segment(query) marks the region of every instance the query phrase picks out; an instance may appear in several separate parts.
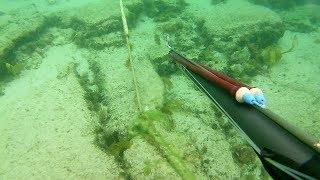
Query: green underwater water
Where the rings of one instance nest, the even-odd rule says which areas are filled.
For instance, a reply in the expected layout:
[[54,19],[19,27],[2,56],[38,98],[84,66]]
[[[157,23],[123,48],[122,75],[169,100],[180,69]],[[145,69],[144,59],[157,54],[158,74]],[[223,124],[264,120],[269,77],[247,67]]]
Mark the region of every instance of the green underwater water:
[[320,53],[320,2],[315,0],[172,0],[122,0],[129,33],[126,37],[119,1],[115,0],[27,0],[0,0],[0,179],[205,179],[271,179],[253,150],[229,121],[210,100],[170,59],[166,45],[167,40],[175,50],[196,62],[205,64],[243,82],[263,89],[267,99],[267,107],[290,123],[320,140]]

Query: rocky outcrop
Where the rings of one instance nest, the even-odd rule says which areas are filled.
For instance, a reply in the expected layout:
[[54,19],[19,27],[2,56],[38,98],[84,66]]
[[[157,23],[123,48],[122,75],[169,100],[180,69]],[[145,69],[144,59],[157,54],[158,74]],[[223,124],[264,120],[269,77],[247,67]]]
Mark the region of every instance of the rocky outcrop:
[[320,13],[320,7],[319,5],[309,4],[310,5],[298,6],[288,11],[283,11],[279,12],[279,13],[283,20],[287,29],[291,31],[306,33],[310,32],[315,31],[320,27],[320,16],[319,11]]
[[[200,59],[215,67],[219,64],[223,66],[222,70],[232,76],[234,75],[249,80],[248,78],[258,73],[258,71],[268,68],[269,62],[262,59],[261,54],[264,49],[276,43],[283,36],[285,29],[284,24],[279,15],[271,10],[262,6],[252,4],[246,1],[232,0],[212,6],[203,6],[201,2],[193,4],[188,10],[188,12],[197,18],[197,22],[193,21],[195,29],[196,34],[190,38],[190,36],[184,36],[184,41],[178,41],[183,45],[194,41],[192,47],[198,47],[200,54],[196,59]],[[213,55],[223,53],[223,56]],[[179,29],[184,29],[188,27],[184,27]]]

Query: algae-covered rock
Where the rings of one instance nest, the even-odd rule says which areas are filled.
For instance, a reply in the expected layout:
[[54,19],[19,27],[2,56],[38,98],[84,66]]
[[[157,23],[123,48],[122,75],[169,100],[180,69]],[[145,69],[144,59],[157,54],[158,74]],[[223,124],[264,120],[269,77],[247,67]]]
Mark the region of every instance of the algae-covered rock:
[[12,23],[6,23],[1,26],[0,31],[0,76],[3,78],[11,73],[7,69],[6,63],[11,64],[18,64],[16,57],[18,48],[19,48],[25,45],[29,42],[36,39],[38,34],[45,28],[44,24],[46,17],[39,13],[35,13],[35,7],[31,6],[28,8],[19,9],[9,12],[9,21]]
[[176,18],[172,18],[165,22],[159,23],[157,29],[161,32],[162,36],[169,36],[169,42],[176,50],[181,51],[189,58],[194,59],[198,59],[198,57],[201,53],[201,51],[209,38],[206,38],[205,30],[202,28],[203,22],[194,18],[192,13],[184,12]]
[[216,44],[216,47],[227,50],[228,51],[232,51],[240,47],[245,46],[249,44],[254,44],[260,47],[264,47],[273,43],[280,39],[283,35],[284,31],[284,27],[280,17],[272,11],[266,8],[259,6],[253,5],[245,1],[228,1],[227,3],[221,4],[207,9],[205,14],[203,13],[197,15],[201,18],[205,19],[205,26],[208,30],[208,32],[212,37],[214,41],[212,44]]
[[[227,65],[224,71],[231,75],[235,75],[238,77],[252,76],[258,73],[258,70],[267,64],[260,58],[261,50],[276,43],[283,35],[285,30],[285,27],[279,15],[267,8],[252,4],[246,1],[241,1],[231,0],[224,3],[221,3],[214,6],[208,6],[204,8],[201,4],[190,9],[190,13],[191,13],[198,18],[198,34],[202,35],[204,40],[200,43],[206,44],[205,51],[204,52],[210,52],[203,54],[203,50],[200,57],[207,61],[212,61],[212,58],[206,59],[206,57],[213,57],[208,54],[214,50],[224,54],[228,58]],[[199,43],[197,47],[201,47]],[[206,45],[209,43],[210,46]]]
[[316,31],[317,29],[320,25],[320,6],[318,5],[308,4],[310,5],[299,6],[292,9],[288,11],[283,11],[279,12],[279,13],[283,20],[287,29],[291,31],[301,32],[306,33],[313,31]]
[[75,10],[61,12],[59,15],[61,22],[60,26],[67,28],[71,27],[74,31],[74,33],[71,40],[72,40],[79,46],[85,48],[102,49],[106,47],[119,44],[119,41],[123,41],[121,37],[117,36],[122,29],[122,25],[121,18],[119,10],[119,4],[116,2],[110,2],[108,3],[104,2],[99,3],[93,3]]
[[285,9],[291,9],[298,5],[304,4],[309,2],[311,1],[303,0],[250,0],[250,2],[251,2],[268,7],[272,9],[284,10]]
[[183,11],[187,4],[184,0],[144,0],[145,11],[148,17],[154,18],[155,21],[161,21],[161,22],[169,20],[171,18],[175,17],[181,13]]
[[[256,75],[262,69],[270,63],[262,59],[261,53],[264,48],[274,45],[283,35],[285,27],[279,15],[267,8],[252,4],[246,1],[240,1],[233,0],[213,5],[203,6],[203,2],[196,2],[190,1],[190,6],[176,18],[171,18],[164,22],[158,23],[159,34],[163,36],[169,36],[169,42],[175,49],[181,52],[190,59],[206,64],[231,75],[248,79],[247,77]],[[155,36],[159,36],[157,33]]]
[[[109,47],[115,47],[124,45],[124,38],[122,34],[123,29],[119,3],[118,1],[114,1],[108,0],[107,2],[91,3],[78,9],[68,11],[64,11],[58,14],[57,15],[61,21],[58,27],[68,28],[72,28],[74,32],[72,39],[77,45],[83,48],[89,48],[99,50]],[[125,11],[127,22],[130,28],[134,27],[137,22],[139,16],[142,12],[143,8],[143,4],[141,0],[137,0],[133,1],[125,1]]]
[[[75,29],[90,28],[86,30],[91,30],[96,29],[96,33],[100,33],[122,29],[122,23],[120,9],[119,1],[108,0],[104,1],[91,3],[76,9],[72,9],[68,11],[62,11],[56,15],[61,16],[62,23],[66,26],[70,26]],[[134,26],[140,14],[143,10],[143,4],[142,0],[135,0],[133,1],[124,1],[126,18],[127,18],[127,22],[129,26]]]
[[201,53],[198,58],[200,62],[201,62],[209,66],[210,67],[222,72],[223,72],[228,69],[228,63],[229,59],[222,53],[218,51],[216,51],[213,45],[209,45],[211,46],[206,47]]
[[319,27],[320,23],[320,13],[319,15],[320,9],[319,2],[315,1],[297,0],[275,0],[277,1],[271,0],[251,0],[251,2],[258,4],[263,5],[272,9],[275,9],[281,17],[285,25],[285,28],[292,31],[307,33],[313,31],[314,31]]

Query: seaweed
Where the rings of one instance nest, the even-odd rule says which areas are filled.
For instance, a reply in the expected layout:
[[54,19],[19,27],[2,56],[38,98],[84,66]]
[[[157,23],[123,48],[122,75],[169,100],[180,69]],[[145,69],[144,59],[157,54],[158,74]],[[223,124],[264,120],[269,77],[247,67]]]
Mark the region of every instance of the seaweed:
[[0,82],[0,97],[6,94],[5,93],[5,92],[3,84]]
[[96,60],[88,60],[89,68],[91,74],[87,73],[80,75],[77,70],[77,64],[74,65],[74,72],[81,86],[84,91],[84,98],[87,104],[88,109],[92,111],[96,116],[98,121],[96,122],[93,130],[94,136],[94,143],[98,148],[104,152],[113,156],[118,164],[123,170],[121,174],[124,178],[128,179],[132,179],[127,166],[124,159],[124,152],[131,147],[132,143],[131,140],[132,136],[123,134],[118,131],[109,131],[105,128],[111,119],[111,115],[108,102],[108,93],[105,88],[105,84],[106,84],[104,75],[99,64]]
[[292,39],[291,47],[287,50],[281,53],[283,54],[292,52],[297,48],[298,44],[298,40],[297,35],[294,35],[294,37]]
[[176,67],[171,61],[168,56],[169,55],[164,55],[164,56],[153,59],[151,59],[151,62],[155,70],[159,75],[159,76],[164,77],[169,77],[173,74],[175,74],[179,72]]
[[[95,22],[87,22],[77,17],[71,17],[69,21],[64,19],[59,23],[58,27],[63,28],[73,28],[74,32],[70,39],[78,46],[82,48],[85,48],[98,50],[102,50],[109,47],[121,47],[127,45],[124,43],[125,37],[121,34],[122,26],[122,17],[118,15],[113,15]],[[126,6],[123,10],[127,20],[128,26],[133,27],[137,24],[139,16],[142,13],[143,7],[142,1],[138,0],[133,1],[125,1]]]
[[85,91],[84,98],[86,101],[89,110],[97,112],[101,109],[102,106],[107,106],[108,104],[108,98],[107,94],[108,94],[104,86],[105,84],[104,76],[101,70],[100,66],[97,61],[93,60],[88,60],[89,65],[89,69],[90,69],[92,73],[91,76],[87,73],[80,75],[77,71],[77,64],[74,65],[73,68],[75,74],[79,82],[79,83],[84,90]]
[[35,52],[42,56],[44,56],[42,49],[50,45],[53,39],[52,35],[48,33],[48,30],[55,25],[56,25],[57,21],[56,16],[47,17],[41,22],[39,26],[32,30],[25,31],[20,35],[12,40],[3,50],[0,55],[0,81],[6,81],[10,80],[14,76],[19,75],[23,69],[34,68],[31,64],[35,62],[25,62],[17,55],[24,54],[29,56]]
[[151,144],[156,147],[163,157],[166,158],[169,163],[183,179],[195,179],[194,174],[189,169],[184,161],[182,156],[178,154],[176,150],[169,144],[167,143],[163,137],[159,133],[156,128],[156,124],[159,123],[165,126],[170,126],[170,122],[168,118],[165,117],[167,116],[158,110],[148,110],[150,111],[145,111],[136,121],[135,120],[136,124],[134,127],[134,132],[143,137]]
[[132,143],[130,137],[125,136],[120,133],[116,131],[112,132],[107,132],[103,127],[99,126],[95,128],[95,134],[96,134],[94,143],[95,142],[96,146],[106,153],[112,155],[122,169],[123,170],[121,174],[126,179],[132,179],[127,166],[124,159],[124,152],[131,147]]
[[282,50],[279,46],[275,45],[271,45],[271,46],[266,47],[268,48],[263,49],[261,53],[261,57],[264,63],[265,63],[270,67],[275,64],[281,60],[282,56]]
[[120,4],[122,17],[124,34],[126,38],[126,42],[128,51],[128,60],[130,64],[133,80],[135,96],[136,105],[138,109],[139,117],[134,121],[135,123],[132,130],[132,137],[137,135],[141,136],[147,140],[151,144],[156,147],[163,157],[167,159],[169,163],[177,172],[180,176],[184,178],[189,178],[194,176],[187,167],[183,161],[181,156],[168,144],[157,129],[155,124],[161,124],[163,128],[170,130],[175,126],[172,119],[162,112],[156,109],[147,110],[147,111],[143,110],[141,102],[141,97],[137,80],[138,77],[136,73],[132,53],[132,48],[129,36],[129,32],[128,28],[127,21],[124,11],[122,0],[120,0]]
[[[160,111],[156,109],[152,109],[154,110],[149,110],[144,112],[144,113],[135,121],[139,123],[135,126],[140,126],[143,128],[147,128],[143,132],[147,132],[149,131],[148,128],[152,128],[150,129],[156,128],[152,126],[156,125],[155,124],[155,123],[159,123],[160,124],[167,129],[169,129],[167,128],[173,129],[174,125],[174,123],[167,115]],[[146,120],[149,122],[147,123],[143,123],[139,121]],[[152,127],[150,127],[151,125]]]
[[245,164],[251,164],[255,161],[256,157],[256,155],[250,146],[246,145],[238,145],[233,147],[232,146],[233,157],[236,162],[241,166],[243,166]]
[[59,18],[55,16],[49,16],[44,19],[40,26],[35,29],[31,31],[27,31],[15,39],[13,41],[10,46],[7,47],[0,56],[0,59],[6,59],[8,64],[9,63],[15,63],[15,62],[17,58],[17,49],[26,47],[25,48],[27,49],[27,53],[29,51],[33,52],[37,46],[44,47],[50,43],[53,39],[53,37],[49,35],[48,40],[44,35],[48,34],[48,30],[58,24],[59,20]]
[[106,149],[108,153],[109,153],[118,159],[122,157],[123,157],[123,153],[128,149],[131,147],[132,143],[127,137],[125,137],[123,138],[117,139],[117,141],[113,141]]
[[7,63],[5,63],[5,65],[7,69],[7,71],[11,74],[15,76],[20,74],[21,72],[24,68],[24,64],[20,63],[16,64],[12,64],[14,65]]
[[162,107],[159,109],[164,113],[170,115],[172,115],[174,111],[178,111],[182,109],[185,104],[185,102],[181,100],[176,99],[169,97],[168,96],[170,95],[166,95],[166,99],[165,97],[164,103]]
[[168,77],[165,76],[161,78],[164,85],[166,89],[166,91],[171,90],[173,85],[171,79]]
[[160,162],[160,160],[155,160],[157,161],[146,161],[144,164],[143,171],[145,175],[150,175],[152,171],[152,169],[156,169],[156,167]]

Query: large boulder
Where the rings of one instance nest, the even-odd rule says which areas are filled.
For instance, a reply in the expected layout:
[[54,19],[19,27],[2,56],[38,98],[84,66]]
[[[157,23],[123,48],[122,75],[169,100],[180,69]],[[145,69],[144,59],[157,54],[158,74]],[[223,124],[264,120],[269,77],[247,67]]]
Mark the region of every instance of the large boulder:
[[[242,0],[231,0],[214,5],[203,6],[203,2],[195,2],[189,8],[188,12],[194,15],[198,20],[198,34],[200,34],[205,41],[201,41],[203,42],[196,47],[203,47],[198,58],[213,66],[218,69],[222,70],[232,76],[242,77],[249,80],[248,78],[258,73],[258,70],[266,69],[270,65],[269,60],[264,60],[261,55],[264,49],[276,44],[279,39],[284,35],[285,27],[279,15],[266,7],[255,5],[249,2]],[[220,58],[214,54],[223,53],[224,58]]]
[[284,31],[284,27],[281,18],[274,12],[268,9],[261,6],[257,6],[250,3],[246,1],[233,0],[214,6],[210,6],[205,9],[203,9],[201,13],[193,13],[198,17],[205,20],[204,26],[207,28],[208,34],[213,37],[214,42],[213,43],[220,48],[228,50],[238,50],[246,45],[252,43],[259,46],[264,47],[276,42],[283,36]]

